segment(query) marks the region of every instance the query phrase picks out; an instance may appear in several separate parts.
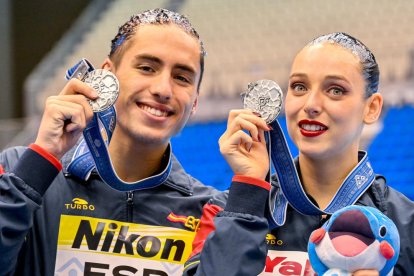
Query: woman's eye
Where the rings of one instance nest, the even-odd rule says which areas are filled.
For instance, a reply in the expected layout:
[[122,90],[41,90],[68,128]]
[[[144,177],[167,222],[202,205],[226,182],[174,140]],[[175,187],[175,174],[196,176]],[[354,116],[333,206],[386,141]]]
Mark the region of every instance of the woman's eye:
[[306,91],[306,87],[304,85],[300,84],[292,84],[291,87],[294,91],[298,92],[302,92]]
[[344,94],[344,90],[340,88],[336,87],[332,87],[334,88],[331,88],[328,92],[334,96],[340,96]]

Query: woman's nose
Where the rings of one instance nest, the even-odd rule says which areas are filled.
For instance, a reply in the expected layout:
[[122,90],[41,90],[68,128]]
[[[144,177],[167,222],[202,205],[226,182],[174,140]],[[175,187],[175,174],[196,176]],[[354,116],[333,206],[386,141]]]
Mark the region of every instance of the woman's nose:
[[312,92],[308,93],[304,107],[304,112],[310,116],[314,116],[318,115],[321,111],[321,107],[322,101],[320,93],[316,91],[310,91]]

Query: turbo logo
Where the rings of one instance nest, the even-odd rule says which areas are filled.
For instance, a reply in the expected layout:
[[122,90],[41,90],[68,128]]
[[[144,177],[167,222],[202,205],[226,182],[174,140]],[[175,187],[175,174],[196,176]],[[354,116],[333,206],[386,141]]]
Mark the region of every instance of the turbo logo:
[[275,236],[271,234],[267,234],[266,237],[266,243],[269,245],[279,245],[279,246],[283,245],[283,241],[281,240],[277,240],[276,236]]
[[95,206],[90,204],[85,200],[80,198],[76,198],[72,199],[72,204],[65,204],[66,209],[81,210],[88,210],[93,211],[95,210]]

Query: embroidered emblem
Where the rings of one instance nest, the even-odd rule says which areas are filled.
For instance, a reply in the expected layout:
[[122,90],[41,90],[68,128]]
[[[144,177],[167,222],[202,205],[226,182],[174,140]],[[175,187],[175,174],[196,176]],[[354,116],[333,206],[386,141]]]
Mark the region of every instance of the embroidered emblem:
[[72,201],[72,203],[69,203],[65,204],[66,209],[70,209],[85,210],[95,211],[95,206],[91,204],[89,204],[86,200],[79,198],[73,198]]
[[193,216],[182,216],[176,215],[172,212],[168,215],[167,219],[172,222],[180,223],[184,224],[184,226],[194,231],[197,231],[199,227],[200,221],[200,219],[198,219]]
[[283,245],[283,241],[279,239],[279,241],[274,235],[269,233],[269,234],[266,235],[266,243],[269,245]]
[[355,178],[356,184],[358,188],[358,189],[362,187],[366,182],[367,181],[367,177],[362,175],[356,175]]

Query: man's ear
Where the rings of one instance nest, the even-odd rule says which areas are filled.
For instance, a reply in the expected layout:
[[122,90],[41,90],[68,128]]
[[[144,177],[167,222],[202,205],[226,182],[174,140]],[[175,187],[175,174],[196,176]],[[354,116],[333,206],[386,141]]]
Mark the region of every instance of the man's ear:
[[366,110],[364,118],[364,123],[368,124],[372,124],[376,122],[380,116],[382,109],[383,103],[383,99],[382,95],[378,93],[373,93],[367,101]]
[[190,115],[194,115],[196,112],[198,104],[198,96],[197,96],[193,103],[193,104]]
[[108,58],[107,57],[101,66],[101,69],[105,69],[109,71],[113,71],[114,67],[114,65],[112,61]]

